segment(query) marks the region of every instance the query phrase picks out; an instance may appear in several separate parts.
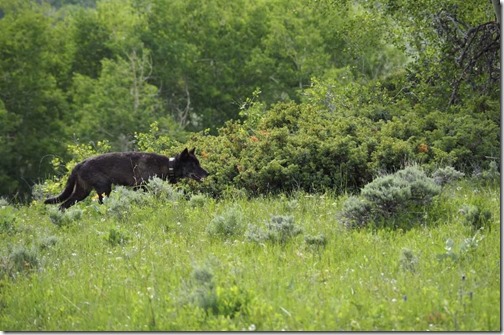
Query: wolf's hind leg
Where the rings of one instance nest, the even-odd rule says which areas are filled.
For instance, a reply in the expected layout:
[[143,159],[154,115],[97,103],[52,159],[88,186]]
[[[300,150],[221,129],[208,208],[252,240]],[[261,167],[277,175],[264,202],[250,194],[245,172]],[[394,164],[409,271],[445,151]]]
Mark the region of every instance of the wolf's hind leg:
[[100,204],[103,204],[103,195],[104,193],[106,197],[109,197],[111,192],[112,188],[111,184],[102,185],[99,185],[95,186],[95,189],[98,195]]
[[68,208],[72,206],[76,203],[83,200],[84,199],[90,194],[90,190],[87,190],[81,187],[77,184],[76,188],[70,197],[64,202],[60,205],[60,209],[64,209]]

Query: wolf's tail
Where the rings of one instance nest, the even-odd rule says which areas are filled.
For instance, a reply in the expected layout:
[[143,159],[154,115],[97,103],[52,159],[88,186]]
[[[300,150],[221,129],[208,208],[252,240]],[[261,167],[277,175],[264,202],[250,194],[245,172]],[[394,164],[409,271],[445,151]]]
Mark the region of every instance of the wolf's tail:
[[77,171],[80,166],[78,164],[72,171],[67,181],[65,188],[62,192],[62,193],[55,197],[46,199],[43,204],[54,204],[62,202],[69,198],[72,194],[74,190],[77,180]]

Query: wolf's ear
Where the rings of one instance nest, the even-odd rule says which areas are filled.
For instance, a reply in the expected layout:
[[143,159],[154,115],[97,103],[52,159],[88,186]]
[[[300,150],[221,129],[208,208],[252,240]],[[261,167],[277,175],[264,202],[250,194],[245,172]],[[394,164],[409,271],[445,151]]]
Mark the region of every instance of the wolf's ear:
[[195,153],[195,146],[193,149],[189,151],[189,155],[190,154],[194,155]]
[[181,157],[187,157],[189,154],[188,150],[186,147],[181,153]]

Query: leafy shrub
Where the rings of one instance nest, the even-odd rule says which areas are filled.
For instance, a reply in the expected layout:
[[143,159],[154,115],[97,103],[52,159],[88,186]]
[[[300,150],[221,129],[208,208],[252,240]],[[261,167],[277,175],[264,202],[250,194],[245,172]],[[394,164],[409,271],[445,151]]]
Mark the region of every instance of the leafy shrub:
[[264,229],[250,224],[245,234],[247,240],[258,243],[268,241],[284,245],[292,238],[302,233],[302,228],[295,224],[293,216],[278,216],[276,215],[271,217],[270,222],[267,222]]
[[244,227],[244,217],[242,211],[239,207],[231,207],[223,212],[223,213],[214,217],[208,225],[206,229],[207,233],[213,236],[218,236],[226,238],[228,237],[237,235],[243,232]]
[[[249,196],[271,193],[275,194],[294,191],[319,192],[331,191],[336,193],[357,191],[372,180],[377,173],[397,171],[412,162],[416,162],[432,170],[439,165],[450,165],[460,171],[467,172],[475,166],[480,166],[489,157],[496,157],[500,151],[499,119],[493,110],[486,113],[475,113],[470,107],[454,106],[448,113],[429,106],[413,103],[397,90],[388,88],[388,84],[373,82],[366,84],[351,82],[352,86],[339,84],[330,78],[323,80],[314,80],[314,85],[306,91],[302,103],[282,102],[269,107],[257,100],[257,91],[253,100],[248,99],[241,113],[243,121],[227,121],[214,136],[207,131],[194,134],[183,144],[160,132],[158,125],[152,124],[149,132],[136,134],[138,149],[163,153],[178,152],[186,146],[195,147],[202,166],[211,173],[202,184],[183,179],[176,187],[207,194],[217,197],[233,193],[235,189]],[[69,146],[69,150],[75,159],[64,165],[68,171],[81,159],[111,149],[107,142],[103,142],[95,147],[88,145]],[[55,193],[61,190],[63,178],[56,182],[46,182],[37,192]],[[435,176],[441,183],[455,177],[454,171],[446,169]],[[338,77],[351,78],[346,69],[336,71]],[[54,165],[63,166],[59,160],[55,158]]]
[[386,223],[388,219],[395,217],[416,209],[419,206],[424,206],[430,203],[433,197],[440,193],[440,186],[435,183],[433,179],[429,177],[420,169],[416,166],[411,166],[392,174],[379,177],[368,184],[362,189],[360,197],[350,197],[344,204],[343,210],[339,216],[345,226],[349,228],[360,227],[365,226],[368,222],[382,220]]
[[245,289],[235,284],[233,285],[217,286],[216,289],[218,312],[219,315],[221,315],[232,318],[236,317],[238,315],[247,315],[248,311],[248,307],[252,299],[251,294]]
[[[233,193],[233,189],[244,191],[250,196],[271,193],[275,194],[300,190],[308,192],[336,192],[357,191],[372,180],[377,173],[397,171],[414,161],[432,170],[437,166],[450,165],[465,174],[476,166],[482,166],[488,157],[496,157],[500,151],[499,124],[495,111],[489,110],[485,113],[475,113],[470,106],[454,106],[447,112],[422,104],[413,103],[398,92],[376,82],[365,84],[340,85],[330,78],[323,81],[314,79],[314,85],[306,91],[303,103],[281,102],[266,108],[264,103],[257,101],[257,92],[253,101],[249,99],[241,113],[243,120],[226,122],[214,136],[205,131],[193,135],[183,144],[161,132],[157,123],[152,124],[149,132],[136,134],[138,149],[163,153],[178,152],[186,146],[196,146],[201,165],[211,173],[202,184],[183,179],[176,187],[196,191],[217,197]],[[105,141],[96,146],[86,145],[69,146],[69,152],[76,158],[64,165],[57,158],[53,162],[55,166],[65,166],[68,172],[79,160],[110,149],[110,145]],[[62,190],[64,179],[54,182],[47,181],[42,187],[36,187],[38,193],[55,193]],[[455,177],[454,171],[446,169],[435,175],[439,183]],[[348,79],[347,68],[334,72]]]
[[[279,103],[254,116],[253,121],[246,120],[226,123],[215,137],[204,133],[193,136],[187,145],[199,148],[202,154],[201,163],[209,170],[210,175],[206,182],[197,186],[198,190],[218,196],[230,186],[246,190],[249,195],[289,192],[300,190],[308,192],[323,192],[329,190],[337,192],[358,190],[371,181],[374,174],[385,171],[397,171],[413,161],[432,169],[436,166],[449,164],[462,171],[499,152],[499,139],[495,137],[493,132],[498,133],[496,125],[483,116],[456,110],[455,117],[417,105],[414,109],[403,101],[392,105],[388,99],[383,97],[383,103],[362,103],[366,99],[353,97],[360,102],[351,109],[345,109],[338,103],[330,104],[326,101],[322,103],[310,99],[304,103]],[[446,169],[444,177],[449,178]],[[377,118],[377,114],[386,116]],[[438,178],[442,177],[439,171]]]
[[220,195],[230,186],[246,190],[250,195],[287,192],[302,190],[309,192],[331,190],[341,191],[346,188],[364,184],[371,174],[366,162],[370,148],[366,142],[367,137],[362,134],[368,131],[371,123],[362,118],[345,118],[320,112],[311,106],[291,103],[277,104],[261,116],[255,129],[248,128],[249,123],[229,122],[219,131],[219,136],[210,136],[204,133],[193,137],[188,145],[201,148],[201,164],[211,173],[205,182],[197,186],[200,191]]
[[[171,129],[170,134],[173,134],[175,136],[167,136],[164,132],[160,130],[159,122],[155,121],[156,122],[151,123],[149,128],[149,132],[136,132],[134,136],[137,148],[140,151],[150,152],[163,153],[166,149],[174,147],[180,144],[178,140],[185,138],[185,134],[178,129]],[[166,132],[166,129],[163,130]]]

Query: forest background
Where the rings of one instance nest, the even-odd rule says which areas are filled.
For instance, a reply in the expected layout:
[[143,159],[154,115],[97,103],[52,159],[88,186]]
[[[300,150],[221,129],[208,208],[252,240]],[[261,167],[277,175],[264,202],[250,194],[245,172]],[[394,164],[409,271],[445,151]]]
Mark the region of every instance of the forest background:
[[157,0],[70,0],[36,1],[1,0],[0,11],[0,195],[18,200],[30,199],[33,185],[54,176],[58,179],[71,168],[65,163],[101,151],[145,150],[173,154],[188,144],[196,146],[203,165],[213,174],[201,189],[219,196],[230,185],[253,193],[298,190],[313,191],[359,189],[380,172],[394,172],[412,161],[428,168],[449,165],[472,174],[500,164],[500,7],[498,1],[419,0],[338,1],[322,0],[235,1]]

